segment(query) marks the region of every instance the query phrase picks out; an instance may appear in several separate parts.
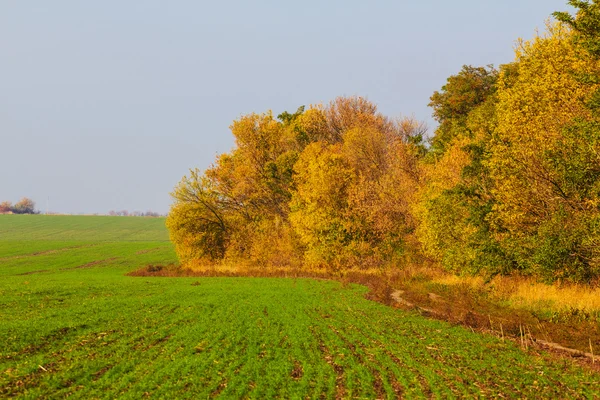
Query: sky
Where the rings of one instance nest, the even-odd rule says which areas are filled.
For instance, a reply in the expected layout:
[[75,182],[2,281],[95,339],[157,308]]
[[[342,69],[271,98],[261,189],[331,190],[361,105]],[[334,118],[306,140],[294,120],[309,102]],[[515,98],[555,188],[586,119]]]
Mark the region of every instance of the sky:
[[170,192],[190,168],[206,169],[218,154],[232,150],[235,143],[229,129],[232,121],[247,113],[293,111],[302,105],[328,102],[338,96],[364,95],[389,117],[413,116],[435,128],[428,105],[430,95],[464,65],[499,65],[513,60],[513,47],[517,38],[532,38],[554,11],[569,10],[565,0],[422,0],[314,0],[296,1],[106,0],[94,2],[75,0],[7,0],[0,2],[0,199],[15,202],[24,196],[35,200],[39,210],[64,213],[106,213],[112,210],[167,212],[171,203]]

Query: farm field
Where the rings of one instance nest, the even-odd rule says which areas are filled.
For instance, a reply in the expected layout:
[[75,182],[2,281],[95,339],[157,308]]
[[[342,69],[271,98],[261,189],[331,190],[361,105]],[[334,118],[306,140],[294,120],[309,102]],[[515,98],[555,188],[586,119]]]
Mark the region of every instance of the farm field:
[[177,261],[162,218],[67,216],[32,216],[0,215],[0,397],[45,398],[146,398],[319,398],[474,397],[585,398],[600,396],[600,375],[573,365],[571,360],[527,353],[509,342],[366,300],[364,287],[325,280],[269,278],[163,278],[126,276],[128,272],[149,264],[169,264]]

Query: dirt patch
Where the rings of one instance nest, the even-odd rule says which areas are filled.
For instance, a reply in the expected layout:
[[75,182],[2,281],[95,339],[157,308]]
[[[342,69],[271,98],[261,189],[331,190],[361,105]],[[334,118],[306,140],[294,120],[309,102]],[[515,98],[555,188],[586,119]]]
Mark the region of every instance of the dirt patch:
[[303,368],[300,362],[296,361],[295,360],[294,365],[294,366],[290,374],[291,378],[294,380],[300,380],[304,374]]
[[146,254],[160,250],[160,248],[158,247],[156,248],[146,249],[137,251],[135,254],[139,255]]
[[112,367],[113,366],[109,365],[107,366],[106,366],[101,369],[93,374],[93,380],[94,382],[99,380],[105,373],[109,371]]
[[146,350],[147,350],[163,343],[167,342],[172,336],[173,335],[168,335],[154,341],[151,345],[150,344]]
[[49,272],[51,270],[34,270],[36,271],[32,271],[16,274],[16,276],[20,276],[31,275],[45,272]]
[[219,396],[227,386],[228,384],[226,379],[225,379],[221,381],[215,390],[211,393],[210,398],[215,398],[219,397]]

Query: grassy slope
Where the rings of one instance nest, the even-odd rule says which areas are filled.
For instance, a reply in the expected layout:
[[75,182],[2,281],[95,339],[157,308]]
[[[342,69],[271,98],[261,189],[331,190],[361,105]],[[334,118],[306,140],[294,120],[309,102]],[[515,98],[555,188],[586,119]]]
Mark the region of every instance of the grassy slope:
[[443,397],[502,393],[530,397],[572,397],[600,395],[600,378],[563,360],[555,362],[524,353],[511,344],[438,321],[429,320],[365,300],[362,286],[343,287],[336,282],[295,279],[207,278],[132,278],[123,273],[150,263],[167,263],[175,260],[162,219],[87,217],[0,216],[0,397],[16,394],[31,398],[73,396],[77,398],[143,397],[146,393],[154,397],[201,397],[221,395],[225,397],[352,397],[436,396]]

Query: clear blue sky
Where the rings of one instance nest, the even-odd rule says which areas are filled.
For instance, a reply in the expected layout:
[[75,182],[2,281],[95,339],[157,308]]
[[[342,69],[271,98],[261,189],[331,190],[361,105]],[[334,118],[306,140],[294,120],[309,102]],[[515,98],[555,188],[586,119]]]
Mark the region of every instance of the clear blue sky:
[[294,110],[299,106],[328,101],[340,95],[361,95],[370,98],[387,116],[412,115],[433,125],[427,104],[431,94],[464,65],[501,64],[513,60],[513,43],[518,37],[531,38],[553,11],[568,9],[564,0],[472,0],[450,1],[443,0],[235,1],[80,0],[34,1],[8,0],[0,2],[0,201],[31,197],[43,211],[49,196],[51,211],[71,213],[88,212],[105,213],[112,209],[167,211],[171,201],[169,193],[190,167],[207,168],[218,154],[230,150],[234,142],[228,128],[233,119],[250,112]]

